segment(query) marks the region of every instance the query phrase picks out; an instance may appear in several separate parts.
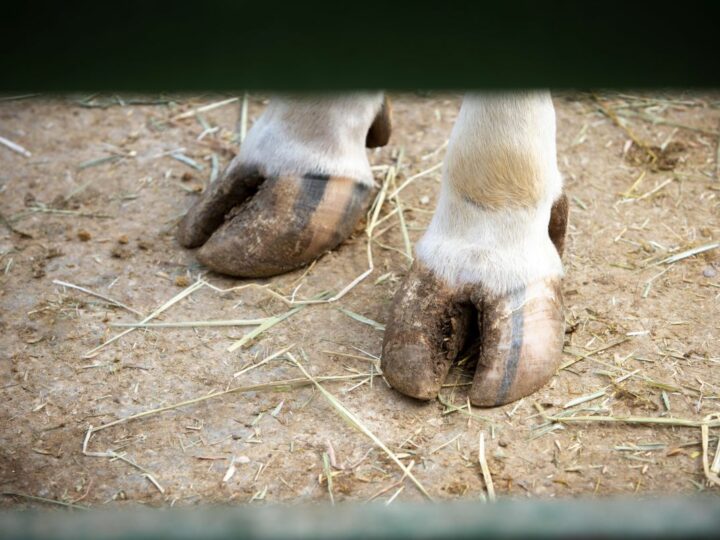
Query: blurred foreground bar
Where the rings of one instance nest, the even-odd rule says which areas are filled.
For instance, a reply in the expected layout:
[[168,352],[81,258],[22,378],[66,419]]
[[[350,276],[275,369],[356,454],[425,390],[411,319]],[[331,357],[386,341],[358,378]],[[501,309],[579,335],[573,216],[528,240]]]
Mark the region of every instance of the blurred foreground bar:
[[69,0],[61,2],[5,2],[0,19],[0,91],[141,91],[402,89],[448,89],[542,87],[561,88],[720,87],[718,24],[720,17],[720,2],[713,0],[654,1],[598,0],[507,0],[491,2],[416,0],[411,3],[366,0],[354,2],[336,0],[270,3],[259,0],[126,0],[120,3],[91,0]]
[[24,511],[0,513],[0,538],[7,540],[21,539],[110,540],[178,538],[229,539],[256,539],[295,538],[299,539],[470,538],[622,538],[635,537],[652,538],[675,537],[680,538],[717,537],[720,530],[720,501],[717,497],[641,500],[629,498],[618,499],[517,501],[502,500],[494,504],[485,504],[479,501],[430,504],[397,503],[388,507],[376,504],[302,505],[283,505],[158,509],[139,508],[118,510],[64,511]]

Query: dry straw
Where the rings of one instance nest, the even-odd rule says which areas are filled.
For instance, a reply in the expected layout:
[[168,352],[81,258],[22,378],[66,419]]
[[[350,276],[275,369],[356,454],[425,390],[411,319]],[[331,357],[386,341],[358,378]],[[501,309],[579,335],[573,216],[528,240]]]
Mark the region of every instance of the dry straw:
[[325,398],[328,402],[339,414],[344,419],[353,427],[365,435],[391,459],[416,486],[425,497],[432,501],[432,498],[425,488],[411,472],[409,467],[402,463],[395,453],[393,452],[349,410],[336,398],[321,385],[318,380],[309,374],[298,360],[289,352],[288,356],[308,380],[312,382]]

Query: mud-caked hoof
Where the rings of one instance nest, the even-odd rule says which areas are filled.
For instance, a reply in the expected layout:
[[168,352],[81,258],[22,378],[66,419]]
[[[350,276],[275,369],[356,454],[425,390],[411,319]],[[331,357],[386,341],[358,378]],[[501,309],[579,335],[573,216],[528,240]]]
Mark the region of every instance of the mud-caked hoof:
[[462,348],[468,331],[472,310],[467,296],[447,286],[422,264],[416,261],[394,298],[391,315],[386,328],[383,345],[381,366],[385,379],[397,390],[411,397],[427,400],[436,397],[453,362]]
[[472,404],[487,407],[502,405],[532,394],[546,384],[558,369],[561,358],[564,339],[564,321],[562,297],[559,277],[536,282],[502,296],[473,294],[474,303],[481,313],[481,324],[482,347],[469,397]]
[[286,272],[307,264],[326,252],[334,248],[349,236],[365,212],[370,196],[370,188],[364,184],[347,178],[308,174],[301,177],[282,177],[265,180],[254,195],[229,212],[224,222],[210,237],[198,251],[198,259],[215,272],[242,277],[266,277]]

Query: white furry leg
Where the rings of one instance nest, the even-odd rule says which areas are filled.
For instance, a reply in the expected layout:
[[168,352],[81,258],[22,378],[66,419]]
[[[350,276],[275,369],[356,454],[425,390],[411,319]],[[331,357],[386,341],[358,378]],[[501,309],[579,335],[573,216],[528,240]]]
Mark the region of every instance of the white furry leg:
[[548,226],[552,201],[542,201],[537,207],[529,209],[486,210],[452,192],[449,187],[444,185],[439,204],[430,226],[416,247],[417,259],[427,266],[447,283],[456,287],[469,284],[482,284],[487,290],[497,294],[504,294],[534,281],[550,277],[560,277],[563,271],[560,257],[548,234]]
[[316,174],[352,178],[367,185],[372,185],[372,175],[365,148],[367,134],[383,103],[383,93],[349,93],[341,94],[298,96],[278,96],[272,99],[266,110],[249,132],[238,155],[228,169],[254,164],[262,168],[265,176]]
[[436,212],[426,233],[417,246],[417,258],[452,286],[481,283],[491,292],[503,294],[534,281],[563,274],[559,256],[548,235],[548,226],[552,204],[561,195],[562,183],[556,162],[554,109],[548,93],[473,95],[466,97],[451,136],[444,168],[441,195]]

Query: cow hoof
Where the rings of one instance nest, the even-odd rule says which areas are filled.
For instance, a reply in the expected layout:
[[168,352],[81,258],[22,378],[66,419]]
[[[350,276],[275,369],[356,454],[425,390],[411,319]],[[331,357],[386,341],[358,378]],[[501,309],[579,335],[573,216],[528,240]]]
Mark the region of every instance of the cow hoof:
[[[564,339],[564,319],[560,277],[550,277],[533,282],[504,294],[493,294],[481,284],[468,284],[457,287],[451,287],[417,259],[405,280],[396,294],[385,333],[382,352],[382,371],[389,384],[402,393],[418,399],[429,400],[437,396],[453,363],[463,351],[473,351],[467,342],[469,336],[479,334],[480,351],[469,397],[473,405],[485,407],[499,406],[532,394],[549,381],[559,367]],[[563,194],[553,207],[548,232],[557,252],[562,254],[567,221],[567,200]],[[474,333],[472,325],[478,325]]]

